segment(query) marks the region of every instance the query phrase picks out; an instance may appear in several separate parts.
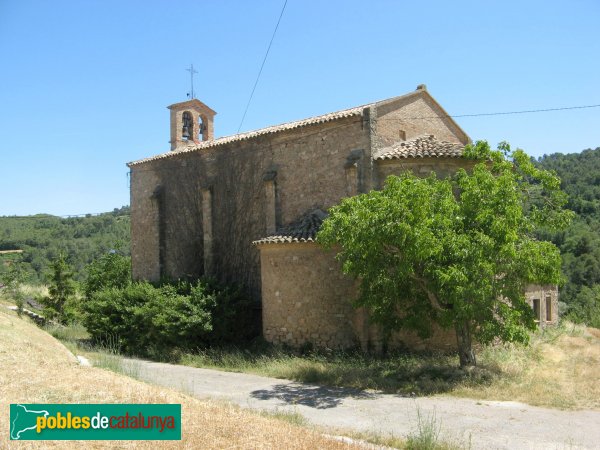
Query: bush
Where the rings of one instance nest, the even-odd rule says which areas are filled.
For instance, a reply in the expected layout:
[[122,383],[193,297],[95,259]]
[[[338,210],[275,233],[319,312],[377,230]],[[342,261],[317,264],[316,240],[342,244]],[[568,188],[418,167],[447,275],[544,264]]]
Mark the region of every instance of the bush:
[[85,297],[89,299],[94,293],[107,288],[126,288],[131,282],[131,258],[112,251],[95,260],[86,267],[86,272],[87,276],[83,286],[83,290]]
[[149,285],[136,283],[124,289],[110,287],[96,292],[83,304],[84,316],[83,323],[93,340],[100,343],[104,343],[118,336],[118,345],[121,351],[131,352],[135,346],[136,338],[140,325],[139,315],[135,313],[154,293],[153,287]]
[[215,296],[215,301],[210,310],[212,318],[212,332],[207,336],[206,344],[216,345],[231,344],[247,344],[257,337],[261,335],[261,315],[260,304],[255,301],[238,286],[221,286],[211,279],[204,279],[203,283],[207,286],[207,291]]
[[198,346],[198,342],[203,340],[211,328],[209,309],[214,302],[214,296],[207,293],[201,283],[190,287],[190,295],[181,295],[176,286],[168,285],[157,288],[145,281],[128,284],[125,288],[109,287],[93,293],[84,306],[85,315],[84,323],[92,339],[101,343],[109,341],[116,342],[120,350],[126,353],[144,356],[157,356],[175,347],[189,350]]
[[591,287],[582,286],[580,291],[568,306],[568,318],[577,323],[585,323],[589,326],[593,327],[600,328],[600,284],[596,284]]
[[55,320],[61,323],[66,323],[68,319],[65,309],[67,305],[72,303],[73,298],[76,293],[76,288],[73,279],[73,270],[70,264],[68,264],[65,254],[61,253],[51,262],[51,271],[48,275],[49,288],[48,289],[49,295],[43,298],[42,302],[44,306],[44,314],[48,320]]
[[146,345],[150,347],[154,346],[162,349],[179,348],[189,350],[197,347],[206,337],[208,333],[212,328],[210,310],[215,302],[215,297],[207,292],[205,286],[199,283],[191,287],[190,295],[182,295],[178,293],[176,286],[164,286],[158,289],[159,295],[152,298],[142,309],[143,313],[149,319],[151,333],[147,336],[150,341]]
[[131,282],[131,259],[111,251],[87,266],[87,277],[82,288],[86,299],[82,307],[84,317],[83,322],[92,338],[99,343],[109,342],[116,343],[121,351],[132,354],[163,357],[164,353],[174,349],[191,350],[213,344],[247,344],[260,334],[260,308],[240,287],[222,286],[212,279],[205,279],[194,282],[179,280],[175,282],[164,280],[157,287],[147,282]]
[[6,265],[7,268],[4,272],[0,273],[0,285],[3,285],[9,300],[13,301],[17,307],[17,312],[20,317],[22,313],[24,305],[24,297],[21,288],[28,275],[23,271],[20,258],[9,262]]

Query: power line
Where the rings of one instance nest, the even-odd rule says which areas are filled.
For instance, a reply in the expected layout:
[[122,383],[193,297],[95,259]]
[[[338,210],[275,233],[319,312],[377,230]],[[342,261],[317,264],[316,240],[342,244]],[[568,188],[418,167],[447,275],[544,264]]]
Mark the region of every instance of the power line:
[[473,117],[488,116],[509,115],[535,113],[556,111],[571,110],[581,109],[594,108],[600,107],[600,104],[593,105],[588,105],[576,106],[562,107],[541,109],[527,110],[514,111],[502,112],[482,113],[468,114],[456,115],[436,116],[416,118],[408,118],[408,120],[412,119],[417,120],[417,119],[432,118],[441,118],[446,117],[450,118]]
[[238,134],[240,131],[242,126],[254,94],[261,75],[272,45],[287,4],[287,0],[285,0],[284,4],[281,11],[280,15],[273,33],[269,44],[263,60],[257,77],[252,90],[239,126],[237,132]]

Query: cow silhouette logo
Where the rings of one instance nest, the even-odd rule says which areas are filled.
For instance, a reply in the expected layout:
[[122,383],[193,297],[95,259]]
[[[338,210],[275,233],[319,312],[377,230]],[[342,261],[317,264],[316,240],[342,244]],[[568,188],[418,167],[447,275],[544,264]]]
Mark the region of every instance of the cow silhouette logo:
[[37,418],[41,416],[45,418],[49,415],[49,412],[45,410],[30,410],[21,404],[11,405],[11,409],[13,406],[15,409],[11,415],[14,417],[10,426],[10,439],[17,440],[21,439],[21,434],[30,430],[36,429],[37,425]]

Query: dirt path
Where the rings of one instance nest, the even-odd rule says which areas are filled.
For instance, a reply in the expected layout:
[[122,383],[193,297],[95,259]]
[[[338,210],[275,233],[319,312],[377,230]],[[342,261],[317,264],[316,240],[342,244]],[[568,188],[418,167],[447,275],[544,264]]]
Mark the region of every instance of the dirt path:
[[398,436],[405,436],[416,430],[418,409],[423,419],[435,415],[437,424],[441,426],[441,436],[445,439],[459,441],[476,449],[589,449],[600,448],[600,411],[564,411],[534,407],[516,402],[480,401],[447,397],[406,398],[395,395],[349,389],[323,387],[252,375],[135,360],[126,360],[141,379],[156,384],[178,389],[196,397],[222,399],[247,408],[293,412],[301,414],[316,425]]

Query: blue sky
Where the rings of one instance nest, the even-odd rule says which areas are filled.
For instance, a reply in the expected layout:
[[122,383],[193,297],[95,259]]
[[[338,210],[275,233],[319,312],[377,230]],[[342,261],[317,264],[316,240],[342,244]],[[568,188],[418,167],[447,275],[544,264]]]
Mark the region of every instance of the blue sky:
[[[195,79],[195,96],[218,112],[215,125],[216,136],[235,134],[284,0],[253,2],[246,1],[0,0],[0,216],[45,213],[61,215],[108,211],[129,203],[126,162],[169,150],[169,104],[185,100],[190,78],[185,69],[192,62],[199,72]],[[421,1],[289,0],[242,131],[321,114],[407,93],[422,82],[449,113],[454,115],[600,104],[600,40],[596,34],[600,19],[600,4],[597,0],[543,1]],[[506,116],[490,116],[456,119],[473,139],[485,139],[494,144],[503,139],[535,156],[557,152],[570,153],[600,146],[600,108]]]

